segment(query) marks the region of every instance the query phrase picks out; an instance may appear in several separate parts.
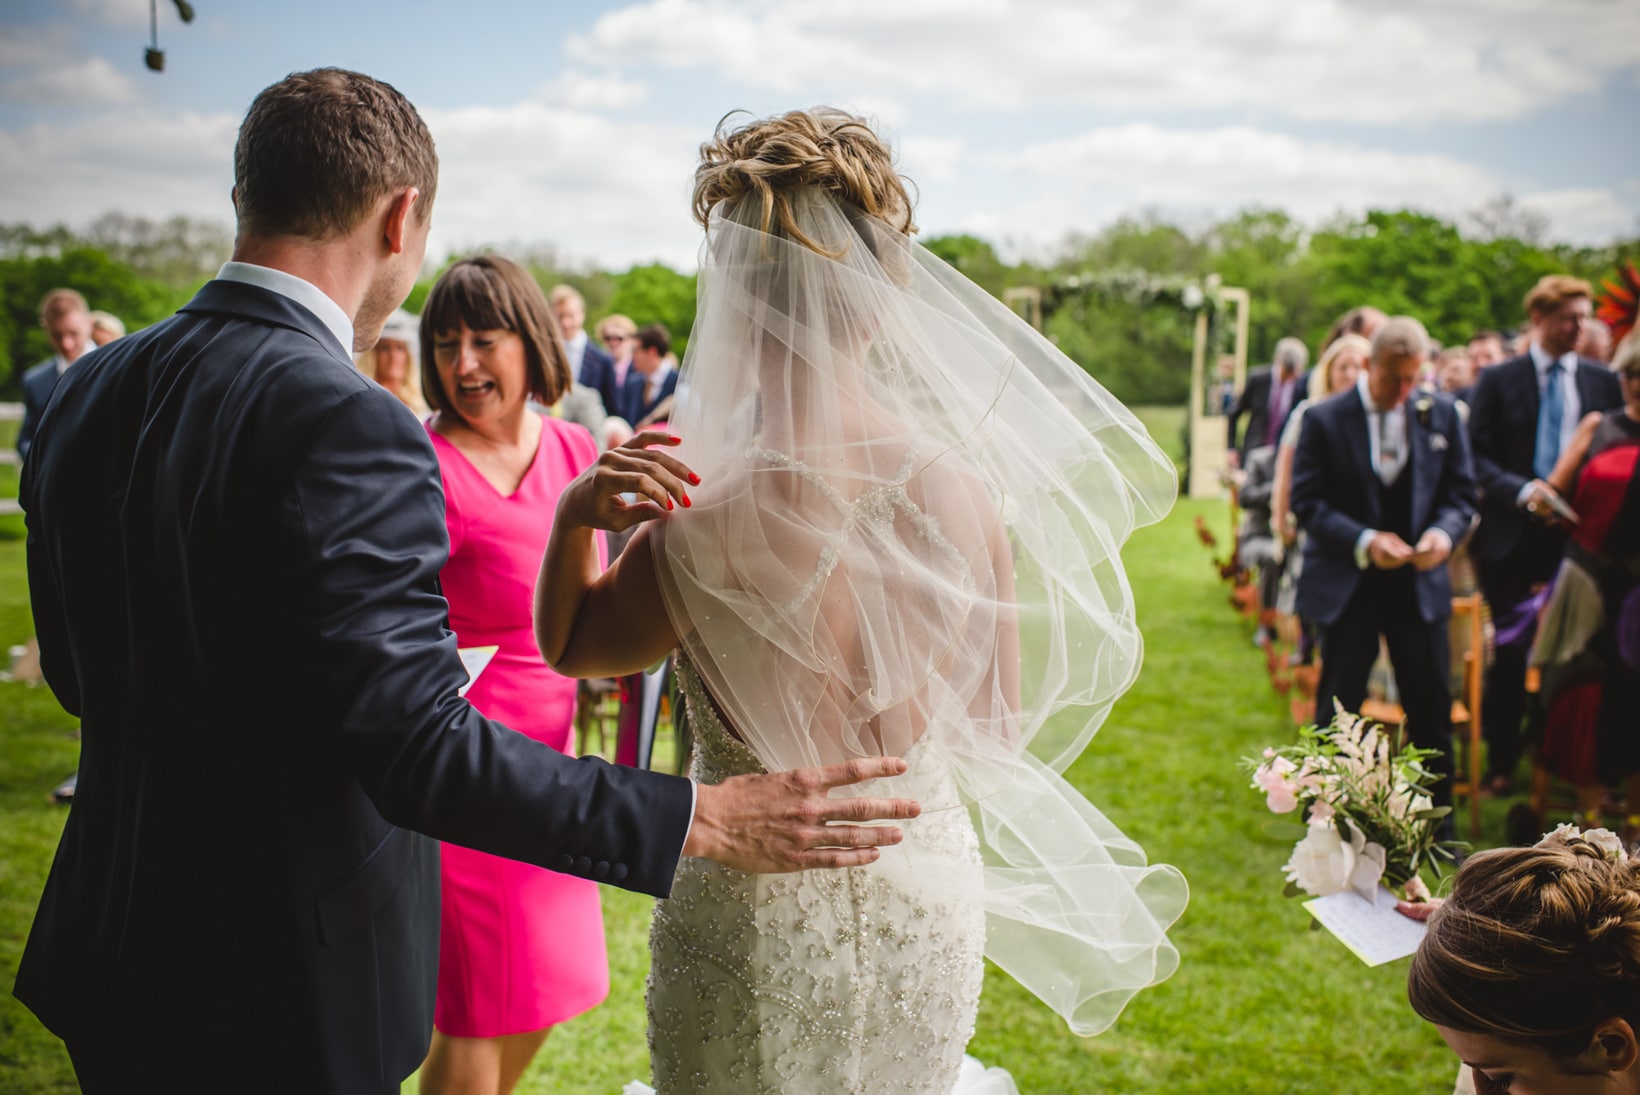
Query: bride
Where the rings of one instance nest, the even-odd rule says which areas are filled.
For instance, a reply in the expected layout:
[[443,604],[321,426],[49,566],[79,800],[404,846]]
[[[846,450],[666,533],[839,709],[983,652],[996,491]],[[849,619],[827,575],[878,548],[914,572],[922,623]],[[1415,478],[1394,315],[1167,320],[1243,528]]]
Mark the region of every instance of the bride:
[[[703,147],[693,206],[705,229],[697,317],[684,361],[672,436],[651,431],[610,452],[563,493],[537,590],[536,625],[541,652],[558,671],[579,676],[630,674],[678,650],[678,677],[693,741],[690,773],[702,782],[877,756],[904,757],[906,773],[850,792],[916,797],[923,811],[868,867],[759,877],[688,858],[654,916],[648,1006],[654,1077],[660,1092],[951,1092],[959,1080],[988,956],[1087,1035],[1107,1028],[1134,993],[1169,976],[1178,959],[1164,932],[1183,910],[1187,887],[1174,868],[1147,865],[1142,852],[1060,776],[1138,672],[1142,648],[1118,551],[1133,526],[1160,518],[1176,490],[1172,467],[1129,413],[1015,315],[914,242],[911,203],[887,147],[860,118],[819,108],[723,128]],[[614,567],[599,573],[593,530],[642,526]]]

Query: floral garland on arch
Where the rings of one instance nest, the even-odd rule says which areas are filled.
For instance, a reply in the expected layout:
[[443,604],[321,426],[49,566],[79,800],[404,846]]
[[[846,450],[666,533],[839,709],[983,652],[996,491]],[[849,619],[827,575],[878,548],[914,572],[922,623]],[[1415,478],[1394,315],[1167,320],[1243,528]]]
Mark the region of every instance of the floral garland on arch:
[[1328,725],[1303,727],[1297,744],[1264,750],[1262,756],[1245,761],[1252,770],[1252,787],[1265,793],[1267,807],[1276,814],[1301,813],[1306,830],[1284,867],[1287,895],[1324,896],[1353,889],[1369,899],[1379,884],[1402,889],[1409,899],[1428,898],[1418,872],[1427,864],[1439,875],[1464,844],[1438,840],[1439,824],[1451,807],[1434,807],[1428,790],[1435,777],[1425,764],[1439,752],[1398,743],[1399,734],[1335,704],[1335,716]]

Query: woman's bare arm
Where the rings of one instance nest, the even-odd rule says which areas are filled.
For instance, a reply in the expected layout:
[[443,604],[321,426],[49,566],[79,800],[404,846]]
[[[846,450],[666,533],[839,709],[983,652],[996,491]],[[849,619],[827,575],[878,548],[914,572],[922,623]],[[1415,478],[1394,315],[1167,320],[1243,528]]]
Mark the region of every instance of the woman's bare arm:
[[[580,677],[625,675],[649,667],[676,647],[678,639],[662,603],[649,529],[640,528],[619,560],[606,571],[601,571],[596,539],[600,529],[620,531],[690,505],[686,488],[699,480],[682,462],[650,446],[677,444],[676,438],[650,430],[603,454],[595,465],[573,481],[562,493],[535,590],[535,634],[543,659],[559,673]],[[634,503],[623,499],[628,492],[640,496]]]

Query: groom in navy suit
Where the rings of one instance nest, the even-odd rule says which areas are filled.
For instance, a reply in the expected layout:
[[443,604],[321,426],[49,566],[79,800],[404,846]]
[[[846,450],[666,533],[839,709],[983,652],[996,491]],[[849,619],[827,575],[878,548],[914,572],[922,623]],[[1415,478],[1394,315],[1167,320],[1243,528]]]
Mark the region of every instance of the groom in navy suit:
[[1335,697],[1349,711],[1359,711],[1382,636],[1386,640],[1413,743],[1442,752],[1430,765],[1439,777],[1433,790],[1436,805],[1450,805],[1452,764],[1448,635],[1451,591],[1445,560],[1468,530],[1476,502],[1468,439],[1452,401],[1445,395],[1420,393],[1408,403],[1428,346],[1424,328],[1410,316],[1387,319],[1373,337],[1371,361],[1354,388],[1311,408],[1304,418],[1293,466],[1292,507],[1308,536],[1296,601],[1297,614],[1314,619],[1321,627],[1322,671],[1317,694],[1317,723],[1330,721]]
[[449,549],[438,466],[426,433],[390,394],[354,370],[348,350],[372,345],[421,268],[438,171],[431,139],[415,109],[392,88],[359,74],[329,68],[290,76],[256,97],[235,150],[235,258],[175,317],[100,350],[63,375],[44,410],[20,491],[27,518],[30,591],[47,681],[83,726],[79,785],[19,968],[14,992],[67,1045],[83,1091],[393,1093],[428,1051],[437,967],[440,839],[664,897],[680,855],[702,855],[740,870],[776,871],[870,863],[898,830],[832,823],[915,815],[913,802],[829,798],[830,788],[904,771],[893,758],[695,786],[685,779],[570,758],[482,717],[458,695],[466,679],[438,583]]

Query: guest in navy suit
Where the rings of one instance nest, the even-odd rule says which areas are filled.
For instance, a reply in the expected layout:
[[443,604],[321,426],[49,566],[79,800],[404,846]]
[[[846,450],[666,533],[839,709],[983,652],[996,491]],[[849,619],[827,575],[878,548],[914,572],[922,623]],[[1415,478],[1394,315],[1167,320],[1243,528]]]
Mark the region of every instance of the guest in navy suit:
[[[1245,468],[1248,455],[1254,448],[1277,445],[1288,414],[1304,397],[1308,350],[1302,341],[1295,338],[1283,338],[1276,345],[1272,365],[1254,369],[1249,373],[1245,386],[1228,412],[1227,423],[1228,430],[1227,441],[1231,467]],[[1248,418],[1246,430],[1238,443],[1238,425],[1243,414]]]
[[1526,658],[1535,632],[1540,592],[1552,578],[1565,549],[1566,536],[1555,523],[1550,503],[1559,499],[1546,480],[1584,415],[1621,407],[1622,395],[1617,376],[1602,364],[1576,356],[1575,345],[1592,311],[1589,283],[1566,275],[1543,277],[1525,298],[1534,333],[1526,352],[1481,371],[1472,393],[1469,426],[1481,499],[1481,519],[1472,546],[1482,590],[1492,610],[1496,631],[1496,655],[1485,680],[1482,725],[1488,745],[1488,775],[1494,791],[1505,792],[1519,756],[1525,702]]
[[1303,420],[1293,467],[1292,507],[1307,535],[1295,609],[1320,624],[1323,662],[1317,695],[1317,723],[1330,721],[1335,697],[1347,710],[1359,711],[1382,636],[1387,643],[1413,743],[1443,752],[1430,766],[1440,775],[1433,792],[1437,805],[1450,805],[1451,733],[1448,634],[1451,588],[1445,563],[1472,520],[1475,490],[1468,440],[1452,399],[1423,391],[1407,403],[1428,350],[1424,327],[1408,316],[1386,320],[1374,335],[1368,368],[1355,387],[1310,408]]
[[585,329],[586,309],[584,298],[576,289],[566,284],[558,284],[549,291],[548,302],[555,319],[577,382],[599,392],[607,411],[615,413],[608,397],[613,390],[613,361],[609,353],[590,339]]
[[24,413],[16,444],[19,457],[26,462],[38,425],[39,417],[59,379],[86,351],[93,348],[91,315],[85,298],[74,289],[58,288],[47,293],[40,304],[40,322],[54,353],[51,358],[29,369],[23,376]]
[[636,332],[632,363],[621,392],[622,415],[638,430],[665,420],[669,416],[678,379],[678,369],[669,359],[671,343],[668,330],[662,324],[652,324],[641,328]]
[[[235,258],[175,317],[96,352],[65,375],[44,410],[20,492],[27,518],[30,591],[47,681],[83,725],[80,783],[18,971],[15,993],[66,1044],[85,1092],[394,1092],[428,1052],[438,952],[438,839],[664,897],[684,853],[755,871],[866,864],[898,831],[827,822],[913,815],[912,802],[828,798],[829,788],[905,770],[895,759],[694,787],[688,780],[571,758],[480,716],[457,692],[467,682],[437,580],[450,550],[437,462],[425,431],[393,396],[355,371],[348,349],[373,344],[421,269],[438,172],[432,140],[415,109],[390,87],[356,73],[330,69],[292,75],[256,97],[235,147]],[[622,526],[663,514],[652,479],[633,487],[651,499],[617,515]],[[199,787],[221,790],[202,806]]]

